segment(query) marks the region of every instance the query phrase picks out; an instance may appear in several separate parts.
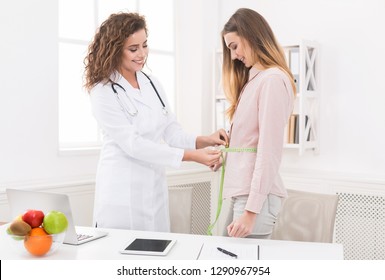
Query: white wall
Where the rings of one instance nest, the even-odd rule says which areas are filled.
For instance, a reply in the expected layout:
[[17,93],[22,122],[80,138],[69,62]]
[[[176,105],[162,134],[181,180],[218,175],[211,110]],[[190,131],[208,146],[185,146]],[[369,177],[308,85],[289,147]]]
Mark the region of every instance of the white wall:
[[217,31],[219,13],[217,13],[219,0],[176,1],[178,5],[177,14],[177,21],[176,25],[177,29],[178,50],[177,57],[177,79],[179,83],[177,90],[178,111],[177,112],[178,118],[187,130],[199,134],[208,134],[212,132],[212,109],[214,105],[214,101],[212,97],[212,83],[213,79],[212,70],[213,55],[217,41],[220,37]]
[[0,1],[0,86],[0,188],[11,185],[26,184],[33,182],[71,180],[93,175],[96,165],[97,155],[89,156],[58,156],[58,103],[58,63],[57,20],[58,16],[57,7],[57,1],[43,0],[29,1],[16,0],[12,1]]
[[[237,8],[242,6],[255,8],[269,21],[281,44],[297,43],[302,38],[317,40],[321,46],[321,107],[320,152],[317,156],[310,152],[300,157],[293,151],[284,151],[283,168],[285,172],[343,173],[349,175],[385,180],[385,151],[384,144],[385,132],[382,128],[385,121],[384,68],[385,60],[383,28],[385,24],[385,3],[380,0],[333,1],[299,0],[260,0],[256,1],[242,0],[233,1],[227,0],[204,1],[198,0],[179,4],[177,24],[178,35],[181,39],[177,71],[179,84],[177,96],[180,103],[178,117],[187,130],[197,133],[210,133],[212,128],[212,84],[211,63],[214,49],[219,47],[219,33],[225,21]],[[47,0],[15,0],[0,2],[0,134],[0,188],[11,185],[23,185],[30,182],[60,182],[94,177],[98,155],[58,156],[57,125],[57,1]]]

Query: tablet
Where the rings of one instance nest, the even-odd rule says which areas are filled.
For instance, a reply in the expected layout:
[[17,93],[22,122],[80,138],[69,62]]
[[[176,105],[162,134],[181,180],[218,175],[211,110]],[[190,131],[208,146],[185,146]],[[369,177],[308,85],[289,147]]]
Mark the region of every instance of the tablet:
[[150,255],[167,255],[170,250],[172,247],[176,242],[176,240],[166,239],[143,239],[137,238],[132,241],[128,243],[128,244],[124,249],[120,251],[120,253],[125,254],[129,254]]

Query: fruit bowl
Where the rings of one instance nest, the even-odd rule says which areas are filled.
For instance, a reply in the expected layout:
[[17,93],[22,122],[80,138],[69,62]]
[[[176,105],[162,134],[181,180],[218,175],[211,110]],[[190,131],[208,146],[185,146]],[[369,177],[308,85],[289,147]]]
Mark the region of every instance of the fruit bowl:
[[20,252],[27,253],[37,257],[50,255],[56,251],[60,247],[64,240],[66,230],[68,226],[68,221],[63,212],[53,210],[45,214],[42,210],[30,209],[23,214],[15,218],[10,224],[6,231],[12,240],[12,242]]
[[56,234],[46,234],[42,228],[36,228],[36,231],[32,232],[25,236],[20,236],[12,234],[8,234],[9,237],[15,249],[23,255],[27,256],[28,255],[38,257],[48,256],[51,255],[58,250],[63,243],[65,235],[65,232],[60,233]]

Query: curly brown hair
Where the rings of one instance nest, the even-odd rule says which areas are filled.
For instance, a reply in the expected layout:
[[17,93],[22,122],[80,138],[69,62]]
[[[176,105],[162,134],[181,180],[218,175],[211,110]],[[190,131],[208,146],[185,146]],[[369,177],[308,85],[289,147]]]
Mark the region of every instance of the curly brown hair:
[[84,73],[85,81],[84,86],[88,92],[98,83],[102,82],[106,84],[109,80],[112,73],[120,67],[123,48],[125,41],[129,36],[138,31],[144,29],[147,35],[147,28],[145,18],[137,13],[122,13],[111,14],[107,20],[103,22],[97,31],[92,42],[89,46],[87,55],[84,60],[85,69]]

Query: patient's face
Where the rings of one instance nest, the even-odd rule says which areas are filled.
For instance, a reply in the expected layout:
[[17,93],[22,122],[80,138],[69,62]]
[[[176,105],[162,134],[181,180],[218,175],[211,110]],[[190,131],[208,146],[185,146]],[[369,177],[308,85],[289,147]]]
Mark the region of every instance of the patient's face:
[[224,35],[224,40],[231,53],[231,59],[233,60],[237,59],[243,63],[246,67],[250,67],[253,66],[254,62],[251,49],[250,46],[246,40],[245,40],[241,37],[235,32],[231,32]]

